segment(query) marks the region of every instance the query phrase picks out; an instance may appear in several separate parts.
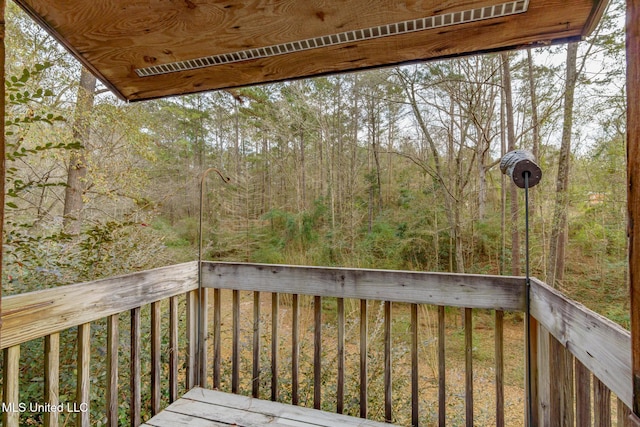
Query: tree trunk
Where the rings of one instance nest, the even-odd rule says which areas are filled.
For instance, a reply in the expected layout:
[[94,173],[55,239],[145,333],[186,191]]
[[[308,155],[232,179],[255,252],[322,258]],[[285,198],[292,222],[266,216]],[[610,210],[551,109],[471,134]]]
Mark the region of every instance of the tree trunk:
[[564,107],[563,130],[556,184],[556,196],[548,259],[546,282],[555,288],[563,280],[565,253],[565,245],[567,226],[568,189],[572,131],[574,95],[577,78],[577,43],[570,43],[567,49],[566,72],[566,86],[564,100]]
[[300,192],[301,202],[298,208],[302,211],[306,211],[307,207],[307,203],[306,201],[307,197],[306,190],[306,168],[307,168],[305,156],[305,131],[301,127],[299,138],[300,162]]
[[[506,232],[506,203],[507,195],[506,197],[507,180],[505,174],[501,174],[501,194],[500,198],[501,204],[501,233],[500,264],[500,274],[505,275],[507,270],[506,261],[506,243],[507,239]],[[507,152],[506,129],[505,117],[506,115],[506,105],[504,91],[501,91],[500,120],[501,158],[505,156]]]
[[[86,186],[86,180],[87,168],[84,148],[71,152],[69,162],[63,213],[64,217],[63,224],[65,231],[71,234],[79,234],[82,224],[82,213],[84,202],[83,197]],[[86,69],[82,68],[76,103],[73,131],[73,138],[84,147],[89,142],[90,130],[90,115],[93,108],[96,84],[96,78]]]
[[[528,74],[531,108],[531,122],[533,143],[532,148],[532,153],[535,159],[539,161],[540,147],[539,120],[538,115],[538,106],[535,85],[532,54],[531,49],[527,49],[527,56]],[[537,198],[537,191],[533,190],[530,195],[530,213],[535,213],[535,206]]]
[[[465,269],[462,242],[462,237],[460,223],[460,211],[461,207],[459,201],[455,198],[454,194],[459,196],[463,188],[458,181],[454,183],[453,195],[447,186],[442,169],[441,158],[437,148],[436,142],[430,132],[424,117],[422,115],[416,97],[414,84],[405,77],[400,75],[404,90],[415,117],[424,137],[428,143],[432,160],[434,165],[433,170],[430,174],[436,183],[436,187],[443,198],[446,215],[451,232],[451,242],[454,247],[452,255],[450,258],[455,257],[455,273],[464,273]],[[453,155],[453,131],[449,131],[449,149],[447,166],[449,167],[450,175],[455,176],[454,180],[458,180],[459,176],[460,157]],[[450,113],[453,122],[454,111],[450,109]]]
[[[505,99],[505,106],[507,130],[508,151],[516,150],[515,141],[515,131],[513,105],[512,97],[511,76],[509,55],[506,53],[501,54],[503,73],[503,83]],[[518,227],[519,216],[518,209],[518,193],[516,185],[510,181],[511,219],[511,257],[512,275],[518,276],[521,274],[520,261],[520,239]]]

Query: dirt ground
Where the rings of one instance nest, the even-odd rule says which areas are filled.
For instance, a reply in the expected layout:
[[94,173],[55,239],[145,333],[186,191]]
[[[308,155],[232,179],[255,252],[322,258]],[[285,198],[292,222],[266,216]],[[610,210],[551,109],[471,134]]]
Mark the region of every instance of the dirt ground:
[[[494,311],[473,310],[473,410],[475,426],[490,426],[496,423],[496,385]],[[523,426],[525,417],[524,392],[524,328],[521,314],[505,313],[503,333],[504,381],[504,417],[506,426]],[[430,426],[438,424],[438,376],[437,307],[419,306],[419,399],[420,425]],[[411,423],[411,398],[410,305],[394,303],[392,318],[392,368],[393,422],[408,427]],[[446,406],[447,426],[465,425],[465,335],[461,323],[461,310],[452,308],[446,310],[445,320]],[[380,302],[368,301],[368,345],[367,366],[369,418],[384,421],[384,311]],[[360,301],[345,300],[345,413],[359,415],[360,367]],[[322,302],[322,409],[336,411],[337,342],[336,299],[325,298]],[[299,399],[302,406],[313,406],[313,355],[314,311],[312,298],[302,297],[298,319],[300,332],[299,381]],[[278,400],[291,404],[292,377],[291,340],[292,321],[291,296],[281,295],[278,314]],[[251,395],[253,332],[253,294],[242,292],[240,300],[240,394]],[[272,325],[272,295],[264,292],[260,297],[260,397],[268,399],[271,395]],[[232,296],[230,291],[222,291],[222,346],[221,389],[228,392],[231,388]],[[213,345],[211,329],[209,342]],[[213,304],[213,294],[208,301]]]

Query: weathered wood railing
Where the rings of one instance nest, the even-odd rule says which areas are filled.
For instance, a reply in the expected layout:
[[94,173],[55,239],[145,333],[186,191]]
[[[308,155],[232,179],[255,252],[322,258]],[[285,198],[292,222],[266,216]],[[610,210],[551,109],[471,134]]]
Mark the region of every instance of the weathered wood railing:
[[[89,381],[97,375],[90,372],[90,323],[106,318],[108,333],[106,348],[106,380],[105,414],[109,425],[118,425],[118,353],[123,351],[130,357],[129,423],[138,425],[141,415],[141,375],[150,375],[150,390],[143,390],[153,414],[161,409],[161,399],[172,402],[178,395],[178,381],[190,388],[199,380],[205,386],[279,400],[397,422],[399,412],[411,413],[403,424],[426,425],[451,421],[451,389],[459,380],[446,378],[452,355],[446,344],[445,316],[457,316],[446,307],[460,307],[463,314],[463,411],[466,425],[481,424],[474,394],[474,339],[473,310],[493,313],[494,369],[491,425],[504,425],[505,404],[503,312],[525,312],[525,279],[513,277],[224,263],[204,263],[202,270],[203,294],[198,292],[196,263],[189,263],[131,275],[4,298],[0,341],[3,352],[3,426],[18,426],[20,413],[19,377],[21,372],[20,345],[44,336],[44,403],[53,406],[59,404],[59,332],[77,326],[76,395],[74,401],[77,405],[91,403]],[[631,398],[630,338],[627,331],[533,279],[531,283],[531,330],[533,425],[546,425],[625,425]],[[402,370],[394,366],[394,321],[401,311],[408,313],[408,362]],[[432,404],[424,401],[424,329],[434,329],[434,375],[428,380],[437,385]],[[141,372],[141,307],[150,305],[150,372]],[[394,381],[407,370],[409,397],[399,408],[393,395]],[[118,346],[118,314],[130,312],[130,346]],[[168,306],[168,343],[161,344],[161,302]],[[423,326],[419,314],[423,306],[434,307],[435,325]],[[57,425],[58,413],[43,410],[46,425]],[[178,322],[184,323],[185,348],[178,348]],[[88,412],[79,411],[76,425],[90,425]],[[372,373],[373,354],[380,354],[382,369]],[[186,304],[185,319],[178,319],[178,296]],[[381,398],[373,398],[372,382],[377,384],[380,376]],[[204,350],[197,359],[199,328]],[[311,317],[309,329],[302,320],[308,310]],[[310,360],[304,360],[304,349],[312,346]],[[310,329],[312,345],[303,338]],[[206,304],[209,291],[213,294],[212,305]],[[357,315],[350,321],[348,306]],[[381,338],[371,345],[377,330]],[[323,389],[331,389],[331,402]],[[267,305],[271,315],[260,310]],[[521,402],[522,420],[526,408]],[[311,369],[301,369],[304,361]],[[159,378],[166,371],[169,379]]]
[[[107,426],[119,426],[118,361],[121,352],[128,352],[130,385],[129,402],[129,417],[132,426],[140,424],[141,410],[141,307],[150,305],[150,337],[151,379],[150,402],[152,414],[160,411],[161,302],[168,300],[169,312],[168,368],[169,400],[173,402],[178,396],[179,366],[178,353],[178,297],[183,296],[186,301],[186,335],[190,354],[194,354],[196,323],[195,309],[198,295],[197,264],[193,262],[98,281],[67,286],[3,298],[0,344],[3,351],[3,404],[2,409],[3,425],[7,427],[20,425],[20,415],[35,408],[42,412],[44,426],[57,426],[62,413],[76,412],[78,426],[90,425],[91,341],[91,324],[105,318],[107,324],[106,365],[106,384],[105,409]],[[28,402],[21,400],[19,386],[20,375],[27,367],[20,364],[21,344],[44,337],[44,402]],[[62,403],[59,396],[60,356],[60,332],[77,327],[76,396],[72,401]],[[128,351],[119,345],[119,314],[130,312],[130,345]],[[194,362],[187,365],[187,377],[192,376]]]
[[533,412],[535,424],[546,425],[611,426],[613,417],[611,392],[617,396],[615,409],[618,426],[630,425],[629,416],[632,403],[631,348],[629,332],[608,319],[567,298],[559,292],[532,278],[531,289],[531,310],[532,326],[531,330],[532,368],[534,375],[534,390],[536,405]]
[[[420,390],[417,309],[420,304],[437,305],[438,385],[438,424],[445,425],[447,404],[446,398],[445,307],[459,307],[464,309],[465,420],[467,425],[474,425],[473,360],[473,338],[472,309],[495,310],[495,425],[504,425],[503,311],[525,312],[526,283],[523,278],[410,272],[216,263],[205,263],[202,274],[204,286],[215,289],[214,304],[213,385],[220,388],[221,374],[220,289],[230,289],[233,293],[233,344],[238,346],[240,331],[240,291],[253,291],[253,359],[252,394],[258,397],[260,329],[259,292],[272,292],[272,319],[279,319],[279,299],[283,293],[292,295],[291,322],[292,339],[291,358],[291,403],[298,404],[299,360],[299,295],[314,296],[313,407],[321,408],[322,366],[322,298],[336,298],[337,384],[335,411],[344,411],[344,372],[345,336],[344,299],[351,298],[360,300],[360,340],[359,415],[368,416],[368,383],[367,300],[384,301],[384,420],[395,420],[392,410],[391,311],[392,303],[409,303],[411,315],[411,425],[418,425],[421,420],[418,395]],[[627,425],[631,400],[630,337],[628,332],[613,322],[570,300],[534,278],[531,282],[531,305],[532,407],[531,420],[533,425],[610,425],[615,420],[619,426]],[[279,364],[278,329],[283,326],[277,320],[271,324],[271,399],[278,398]],[[240,351],[235,347],[231,359],[232,392],[238,392]],[[612,412],[612,391],[617,396],[615,408]]]
[[[445,425],[447,404],[445,380],[446,363],[445,342],[445,307],[459,307],[464,309],[465,374],[464,403],[466,418],[471,426],[474,418],[472,319],[472,309],[497,310],[495,327],[497,356],[495,367],[497,390],[495,418],[500,425],[504,409],[502,343],[502,311],[524,311],[526,282],[521,278],[498,276],[468,275],[352,269],[239,264],[205,263],[202,271],[204,287],[214,288],[213,355],[213,387],[221,388],[221,352],[225,347],[221,342],[220,314],[221,289],[232,290],[231,336],[234,347],[230,355],[231,392],[237,393],[241,373],[239,368],[241,356],[237,346],[240,342],[241,312],[240,291],[253,292],[253,310],[246,312],[253,315],[252,395],[259,396],[260,339],[260,292],[271,293],[271,330],[270,398],[275,400],[279,397],[280,367],[279,329],[286,327],[291,331],[291,369],[285,380],[291,383],[290,403],[298,404],[300,400],[300,301],[303,296],[313,297],[313,356],[312,367],[313,407],[343,412],[345,408],[345,313],[344,304],[346,299],[355,299],[359,308],[357,344],[351,343],[350,351],[359,351],[359,396],[349,396],[350,400],[359,400],[357,415],[364,417],[370,416],[368,383],[371,378],[368,367],[373,349],[369,348],[369,301],[381,301],[383,347],[383,397],[379,403],[383,410],[383,420],[397,422],[393,409],[392,382],[392,304],[409,305],[411,332],[410,352],[411,416],[407,422],[417,426],[421,417],[419,405],[420,371],[418,306],[425,304],[437,306],[438,383],[438,415],[434,419]],[[337,370],[335,401],[328,405],[322,403],[323,363],[323,299],[335,299],[335,337]],[[288,295],[291,314],[288,326],[279,321],[280,299]]]

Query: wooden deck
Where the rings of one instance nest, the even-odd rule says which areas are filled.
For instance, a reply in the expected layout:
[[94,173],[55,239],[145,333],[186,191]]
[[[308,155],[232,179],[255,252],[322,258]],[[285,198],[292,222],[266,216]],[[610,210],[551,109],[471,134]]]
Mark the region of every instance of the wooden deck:
[[281,426],[292,426],[305,427],[316,426],[331,427],[335,426],[346,427],[389,427],[394,425],[309,408],[268,401],[232,394],[200,388],[194,388],[164,410],[142,425],[149,427],[175,427],[186,426],[195,427],[234,426],[242,427]]

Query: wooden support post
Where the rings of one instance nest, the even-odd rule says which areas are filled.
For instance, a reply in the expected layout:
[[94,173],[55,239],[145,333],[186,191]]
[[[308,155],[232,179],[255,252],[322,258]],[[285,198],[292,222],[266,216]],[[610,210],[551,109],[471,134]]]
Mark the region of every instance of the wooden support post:
[[[3,118],[0,122],[0,236],[3,236],[5,197],[5,177],[6,173],[5,162],[5,123]],[[0,0],[0,60],[2,65],[0,67],[0,82],[5,82],[5,0]],[[5,106],[5,84],[0,84],[0,108],[4,119]],[[0,336],[2,332],[2,282],[0,279]],[[2,247],[0,244],[0,277],[2,277],[2,268],[3,252]]]
[[627,149],[628,213],[630,302],[632,354],[633,393],[633,411],[636,416],[640,416],[640,0],[627,0],[626,31],[627,83]]

